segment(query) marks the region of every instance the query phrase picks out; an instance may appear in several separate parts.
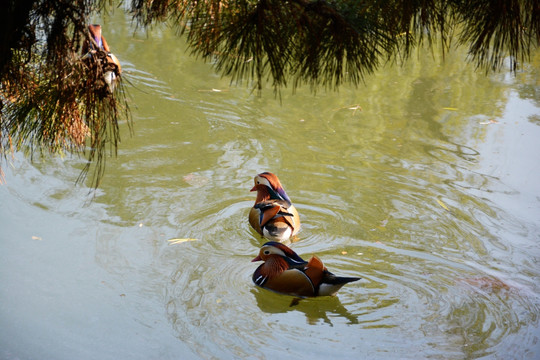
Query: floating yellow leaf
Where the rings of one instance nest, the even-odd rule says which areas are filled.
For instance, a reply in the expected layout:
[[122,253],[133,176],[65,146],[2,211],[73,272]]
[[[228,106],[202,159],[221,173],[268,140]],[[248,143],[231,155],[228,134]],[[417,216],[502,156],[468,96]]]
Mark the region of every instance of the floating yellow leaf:
[[444,111],[445,110],[457,111],[458,109],[459,108],[447,107],[443,107]]
[[494,124],[498,124],[498,121],[493,119],[489,119],[491,120],[485,122],[481,122],[478,124],[485,125]]
[[441,201],[442,200],[437,199],[437,203],[446,210],[449,211],[450,211],[450,210],[446,204]]
[[341,253],[342,255],[346,255],[347,253],[347,251],[342,251]]
[[228,90],[224,90],[215,88],[210,88],[212,89],[201,89],[197,91],[202,92],[219,92],[217,93],[224,92],[228,92]]
[[343,107],[335,109],[333,110],[340,110],[344,109],[353,110],[353,116],[358,110],[362,111],[363,110],[361,106],[358,104],[352,104],[354,105],[350,105]]
[[32,240],[42,240],[42,238],[37,236],[32,236],[32,238],[31,236]]
[[197,239],[193,238],[173,238],[175,239],[170,239],[167,241],[171,244],[176,244],[193,241],[197,241]]

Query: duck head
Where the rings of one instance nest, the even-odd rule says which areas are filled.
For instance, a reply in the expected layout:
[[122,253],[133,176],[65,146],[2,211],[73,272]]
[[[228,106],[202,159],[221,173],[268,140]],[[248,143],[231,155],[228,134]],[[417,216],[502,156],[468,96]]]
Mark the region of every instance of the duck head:
[[105,39],[102,35],[102,29],[101,25],[97,24],[92,24],[88,25],[88,30],[90,34],[92,41],[90,45],[90,49],[95,50],[103,50],[107,52],[111,51],[110,50],[106,40]]
[[303,259],[291,249],[287,246],[281,243],[274,241],[270,241],[263,244],[260,250],[258,256],[253,259],[252,262],[261,261],[265,262],[272,259],[280,258],[287,263],[287,266],[295,267],[302,266],[308,263]]
[[283,188],[278,178],[275,174],[268,172],[263,172],[254,177],[254,186],[250,191],[257,191],[257,197],[255,203],[259,203],[259,202],[272,199],[277,200],[283,200],[290,204],[291,204],[291,200]]

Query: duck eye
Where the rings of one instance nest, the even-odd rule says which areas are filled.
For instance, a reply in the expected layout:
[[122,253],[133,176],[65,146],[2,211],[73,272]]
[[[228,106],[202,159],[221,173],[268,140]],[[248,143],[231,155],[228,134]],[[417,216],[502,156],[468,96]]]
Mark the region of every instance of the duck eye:
[[270,251],[269,250],[265,250],[264,253],[265,255],[269,255],[270,253]]

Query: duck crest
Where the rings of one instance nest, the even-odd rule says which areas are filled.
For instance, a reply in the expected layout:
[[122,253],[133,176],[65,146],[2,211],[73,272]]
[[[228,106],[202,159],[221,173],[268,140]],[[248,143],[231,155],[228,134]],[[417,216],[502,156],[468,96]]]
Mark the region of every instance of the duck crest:
[[265,178],[270,183],[271,187],[265,186],[269,198],[262,199],[265,200],[273,199],[278,200],[285,200],[290,206],[291,201],[281,184],[278,177],[274,174],[269,172],[264,172],[258,175]]
[[303,265],[302,266],[307,264],[307,262],[303,259],[295,252],[292,249],[285,245],[279,242],[274,241],[270,241],[263,244],[263,248],[265,246],[273,246],[279,249],[284,253],[286,257],[284,258],[287,263],[291,266],[294,267],[298,267],[299,265]]
[[261,176],[267,179],[272,187],[272,188],[277,189],[282,188],[282,186],[279,180],[275,174],[268,172],[264,172],[258,175]]

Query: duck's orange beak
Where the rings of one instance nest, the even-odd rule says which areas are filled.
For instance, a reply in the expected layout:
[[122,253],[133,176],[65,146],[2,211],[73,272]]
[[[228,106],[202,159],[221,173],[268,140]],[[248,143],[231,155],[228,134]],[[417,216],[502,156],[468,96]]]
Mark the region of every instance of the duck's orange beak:
[[252,192],[257,190],[257,186],[254,186],[250,191]]
[[258,256],[254,258],[251,262],[262,261],[261,257],[259,256]]

